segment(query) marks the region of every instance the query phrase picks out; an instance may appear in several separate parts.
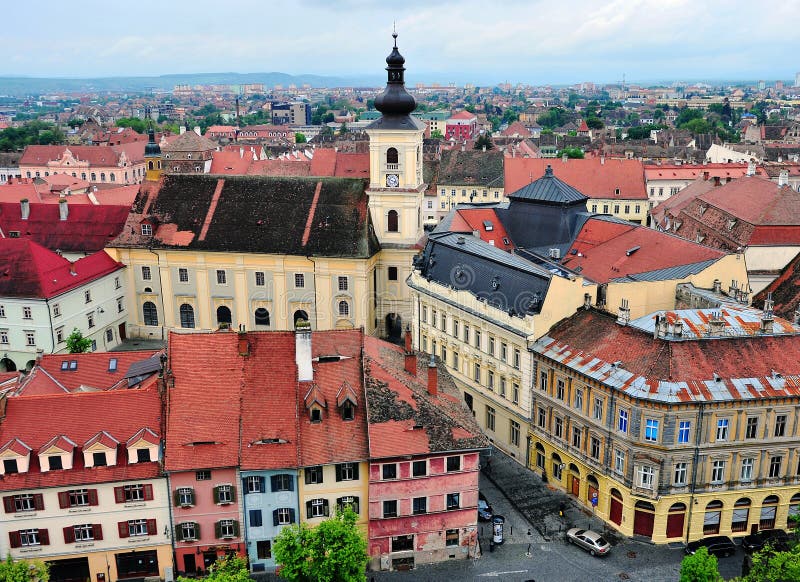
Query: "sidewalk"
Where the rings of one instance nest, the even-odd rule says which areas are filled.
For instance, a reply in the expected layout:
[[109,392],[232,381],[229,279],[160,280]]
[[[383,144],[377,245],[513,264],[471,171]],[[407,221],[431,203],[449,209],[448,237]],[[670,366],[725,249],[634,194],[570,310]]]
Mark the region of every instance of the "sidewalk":
[[[514,508],[526,518],[546,541],[562,536],[567,529],[574,527],[588,528],[603,534],[614,545],[624,537],[607,527],[602,519],[594,516],[588,508],[583,507],[571,496],[549,484],[542,481],[540,474],[527,468],[497,449],[492,447],[490,456],[482,456],[483,474],[507,497]],[[565,507],[564,518],[559,517],[559,508],[563,503]]]

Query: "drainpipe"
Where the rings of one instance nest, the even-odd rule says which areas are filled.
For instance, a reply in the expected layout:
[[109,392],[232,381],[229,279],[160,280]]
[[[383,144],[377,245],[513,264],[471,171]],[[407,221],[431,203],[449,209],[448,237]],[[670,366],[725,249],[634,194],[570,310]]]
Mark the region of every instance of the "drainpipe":
[[160,256],[157,252],[153,251],[152,246],[148,246],[146,249],[157,257],[157,262],[159,278],[159,294],[161,306],[162,325],[160,325],[161,329],[161,341],[165,340],[164,335],[166,323],[165,318],[164,299],[163,286],[160,269]]
[[[319,330],[318,319],[318,313],[319,305],[317,299],[316,265],[312,255],[308,254],[306,258],[313,263],[312,277],[314,288],[314,320],[315,324],[313,330],[314,331]],[[332,318],[331,316],[332,323],[335,320],[336,314],[334,306],[332,304],[328,307],[331,309]],[[354,312],[356,307],[354,304],[353,308]]]
[[693,462],[692,477],[689,504],[688,519],[685,540],[688,543],[690,532],[693,507],[695,500],[696,479],[699,455],[699,450],[702,434],[702,425],[704,413],[704,404],[700,402],[696,418],[697,428],[696,426],[695,444],[693,458]]

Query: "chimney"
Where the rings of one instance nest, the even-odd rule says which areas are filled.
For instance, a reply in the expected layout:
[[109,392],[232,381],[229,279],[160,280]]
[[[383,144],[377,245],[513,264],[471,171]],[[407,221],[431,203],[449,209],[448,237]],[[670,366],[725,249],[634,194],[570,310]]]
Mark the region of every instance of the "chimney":
[[67,221],[69,212],[68,208],[68,204],[66,199],[62,197],[59,201],[59,215],[61,221]]
[[748,163],[747,171],[746,175],[748,176],[752,176],[756,174],[756,166],[755,162],[752,161]]
[[721,185],[719,176],[714,176],[714,186],[717,187]]
[[428,393],[432,396],[437,396],[438,390],[438,369],[435,361],[435,357],[432,353],[428,366],[428,379],[427,383]]
[[563,154],[562,157],[562,163],[567,163],[568,157],[568,155],[567,154]]
[[678,337],[682,337],[683,331],[683,321],[679,319],[675,321],[673,329],[674,336]]
[[415,377],[417,373],[417,357],[412,348],[412,339],[410,326],[407,326],[405,332],[405,369],[407,373]]
[[600,164],[603,165],[605,164],[605,155],[603,154],[601,154],[600,159]]
[[193,129],[193,130],[199,137],[201,134],[200,126],[195,126]]
[[628,299],[623,298],[620,305],[618,314],[617,323],[623,326],[627,325],[630,321],[630,312],[629,303]]
[[715,279],[713,283],[713,289],[714,293],[721,293],[721,282],[719,279]]
[[703,174],[703,180],[706,181],[709,179],[710,174],[708,171],[704,171]]
[[796,325],[800,325],[800,306],[798,306],[793,313],[793,317],[792,322]]
[[296,341],[296,363],[298,370],[298,381],[313,381],[313,376],[311,340],[311,328],[309,322],[298,320],[295,333]]
[[723,332],[725,325],[725,321],[722,317],[720,312],[713,312],[709,320],[709,332],[713,335],[719,335]]
[[769,292],[765,301],[761,323],[761,332],[767,334],[773,333],[774,318],[774,314],[773,310],[774,306],[774,302],[772,298],[772,293]]
[[591,294],[585,292],[584,297],[584,309],[590,309],[592,305],[592,298]]
[[181,125],[179,130],[179,134],[182,135],[186,132],[186,126]]
[[20,201],[21,209],[21,220],[28,220],[30,213],[29,199],[25,198]]
[[245,357],[249,356],[249,343],[244,325],[240,325],[238,335],[238,352],[240,356]]
[[782,187],[788,185],[789,183],[789,174],[788,170],[785,169],[780,171],[778,181],[778,187]]

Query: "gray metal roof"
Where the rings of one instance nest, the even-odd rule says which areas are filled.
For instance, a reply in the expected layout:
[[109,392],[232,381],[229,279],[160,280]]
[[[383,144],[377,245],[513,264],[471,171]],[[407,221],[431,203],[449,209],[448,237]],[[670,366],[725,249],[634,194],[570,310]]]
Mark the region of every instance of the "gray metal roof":
[[408,115],[382,115],[381,117],[371,122],[365,129],[370,130],[424,130],[426,126],[424,123]]
[[711,259],[705,261],[677,266],[646,272],[611,279],[611,282],[652,281],[669,280],[682,279],[701,272],[705,269],[720,259]]
[[541,202],[553,204],[580,204],[585,203],[589,198],[573,187],[554,176],[552,168],[548,165],[545,171],[545,175],[520,189],[508,195],[511,200],[525,200]]

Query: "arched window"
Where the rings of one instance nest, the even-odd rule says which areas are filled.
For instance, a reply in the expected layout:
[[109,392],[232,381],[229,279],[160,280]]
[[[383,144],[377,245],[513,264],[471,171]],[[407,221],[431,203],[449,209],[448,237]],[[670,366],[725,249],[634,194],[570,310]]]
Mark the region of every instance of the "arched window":
[[721,511],[723,507],[723,503],[717,499],[708,503],[705,509],[703,527],[703,534],[706,535],[718,534],[720,529]]
[[349,317],[350,312],[349,307],[349,303],[343,300],[338,302],[338,312],[340,317]]
[[116,174],[112,173],[110,175],[110,180],[111,182],[115,182],[115,175]]
[[307,323],[309,319],[306,310],[297,310],[294,314],[293,318],[296,328],[299,322],[303,324]]
[[231,309],[224,305],[217,308],[217,319],[218,325],[222,326],[223,324],[227,324],[229,327],[232,323],[232,315],[230,310]]
[[91,175],[91,181],[95,181],[97,180],[96,175],[96,173],[92,172]]
[[735,502],[731,522],[731,532],[743,532],[748,530],[749,510],[751,503],[750,498],[741,498]]
[[188,304],[182,304],[179,309],[181,326],[183,328],[194,328],[195,324],[194,311],[192,306]]
[[142,305],[144,325],[149,326],[155,326],[159,325],[158,318],[157,310],[155,305],[152,301],[147,301]]
[[254,317],[255,315],[255,325],[259,325],[270,326],[270,316],[269,312],[266,308],[260,307],[255,310]]
[[399,218],[397,210],[389,210],[388,215],[387,226],[388,232],[398,232],[399,228]]
[[395,147],[390,147],[386,153],[386,160],[387,164],[398,164],[399,157],[398,155],[398,151]]
[[154,165],[152,160],[150,161],[148,161],[148,170],[152,170],[154,169]]
[[101,182],[105,182],[106,180],[106,175],[103,171],[100,175]]

